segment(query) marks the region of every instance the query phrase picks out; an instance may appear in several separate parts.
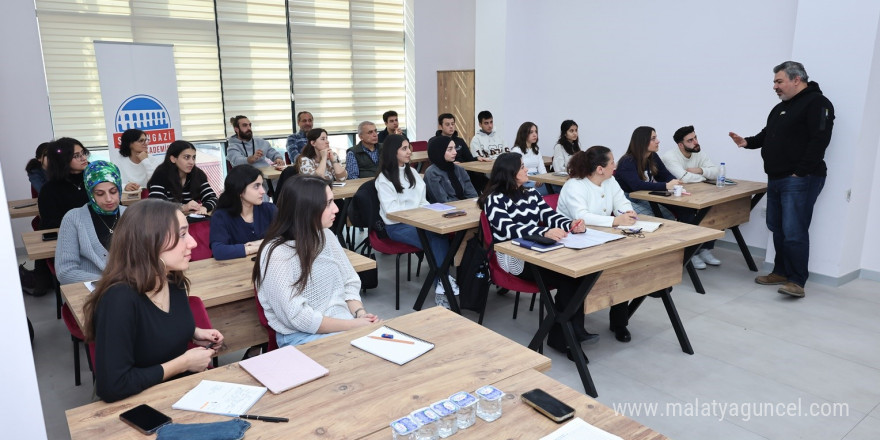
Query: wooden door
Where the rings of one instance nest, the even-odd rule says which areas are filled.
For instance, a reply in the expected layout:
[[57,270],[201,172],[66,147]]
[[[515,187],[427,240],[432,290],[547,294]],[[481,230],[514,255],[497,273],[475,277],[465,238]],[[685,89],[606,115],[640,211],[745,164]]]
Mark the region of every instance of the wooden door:
[[451,71],[437,71],[438,97],[438,116],[443,113],[450,113],[454,115],[456,120],[456,126],[459,136],[469,143],[475,134],[475,101],[474,97],[475,87],[475,70],[455,70]]

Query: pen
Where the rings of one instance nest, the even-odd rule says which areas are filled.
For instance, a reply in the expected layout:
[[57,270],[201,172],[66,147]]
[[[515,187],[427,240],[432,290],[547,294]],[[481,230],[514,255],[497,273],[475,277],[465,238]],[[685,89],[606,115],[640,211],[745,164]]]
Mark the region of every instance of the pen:
[[267,422],[272,422],[276,423],[285,422],[289,422],[289,418],[273,417],[254,415],[248,415],[244,414],[239,416],[239,418],[253,420],[257,420]]
[[[620,214],[626,214],[626,213],[618,209],[617,212]],[[635,216],[635,220],[638,220],[637,216]]]
[[370,335],[369,338],[387,341],[391,342],[395,342],[409,344],[414,344],[414,342],[412,341],[407,341],[403,340],[386,338],[387,337],[376,336]]

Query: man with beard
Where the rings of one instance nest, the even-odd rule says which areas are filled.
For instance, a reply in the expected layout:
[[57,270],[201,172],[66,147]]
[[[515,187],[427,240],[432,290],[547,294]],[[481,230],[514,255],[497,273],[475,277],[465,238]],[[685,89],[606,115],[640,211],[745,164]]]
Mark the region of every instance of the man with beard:
[[[675,131],[673,138],[677,145],[678,149],[670,149],[660,156],[664,165],[674,177],[685,183],[702,182],[706,180],[713,181],[718,177],[719,169],[708,156],[700,153],[701,149],[693,126],[684,126]],[[699,252],[690,260],[696,269],[706,269],[706,264],[718,266],[722,263],[710,252],[714,247],[714,240],[704,244]]]
[[252,131],[252,124],[246,116],[239,115],[232,118],[230,120],[236,134],[227,139],[228,146],[226,154],[227,161],[233,166],[245,164],[249,164],[256,167],[264,167],[268,165],[266,158],[276,166],[281,167],[285,166],[285,161],[283,155],[273,148],[269,142],[263,139],[254,137]]

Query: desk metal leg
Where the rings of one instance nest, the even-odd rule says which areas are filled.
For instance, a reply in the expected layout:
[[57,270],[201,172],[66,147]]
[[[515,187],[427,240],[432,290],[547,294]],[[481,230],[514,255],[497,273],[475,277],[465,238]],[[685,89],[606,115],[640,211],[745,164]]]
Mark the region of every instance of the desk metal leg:
[[[428,273],[413,308],[417,311],[421,309],[432,285],[434,280],[441,273],[448,273],[456,251],[460,245],[466,233],[466,230],[456,232],[450,246],[450,250],[445,257],[443,262],[438,266],[434,258],[426,232],[419,228],[416,229],[422,245],[422,249],[429,267]],[[450,309],[457,314],[461,314],[460,308],[448,277],[444,276],[439,276],[439,281],[443,284],[446,296],[450,304]]]
[[702,244],[686,248],[684,252],[684,265],[691,279],[695,289],[698,293],[702,294],[706,293],[699,276],[690,259],[696,254]]
[[663,302],[681,347],[682,351],[693,356],[694,352],[690,342],[679,316],[676,308],[670,294],[670,289],[664,289],[661,294],[661,298]]
[[582,277],[570,302],[566,307],[564,311],[560,313],[556,311],[552,297],[540,273],[540,269],[536,266],[532,266],[536,283],[539,287],[542,297],[542,303],[547,310],[547,315],[539,327],[538,331],[531,341],[528,347],[533,350],[540,352],[543,346],[543,341],[549,332],[554,323],[559,323],[562,327],[566,342],[577,368],[586,393],[594,398],[598,395],[587,366],[587,359],[575,337],[573,326],[570,321],[572,316],[580,309],[584,308],[584,302],[588,294],[601,274],[602,271]]
[[739,247],[748,267],[751,271],[756,272],[758,271],[757,267],[737,224],[737,226],[730,227],[731,232],[732,232]]

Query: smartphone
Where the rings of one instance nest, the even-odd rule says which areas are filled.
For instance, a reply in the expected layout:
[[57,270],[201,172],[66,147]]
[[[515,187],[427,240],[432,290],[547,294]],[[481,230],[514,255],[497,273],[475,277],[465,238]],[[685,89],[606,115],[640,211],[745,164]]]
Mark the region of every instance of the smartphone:
[[142,433],[148,435],[156,432],[161,427],[172,422],[171,418],[146,404],[142,404],[134,408],[123,413],[119,416],[121,420],[133,427]]
[[334,187],[341,187],[345,186],[346,182],[333,182],[332,185]]
[[521,395],[522,401],[531,406],[539,412],[557,423],[560,423],[573,417],[575,410],[569,406],[540,389],[534,389]]
[[650,191],[649,194],[651,195],[666,196],[670,196],[671,194],[670,192],[666,191]]
[[556,243],[556,241],[546,237],[538,235],[527,235],[522,238],[539,244],[546,245],[552,245]]
[[454,217],[463,216],[467,214],[466,211],[460,210],[454,210],[456,211],[451,211],[447,212],[442,215],[445,218],[450,218]]
[[53,241],[58,239],[58,232],[49,232],[47,233],[43,233],[42,236],[42,241]]

